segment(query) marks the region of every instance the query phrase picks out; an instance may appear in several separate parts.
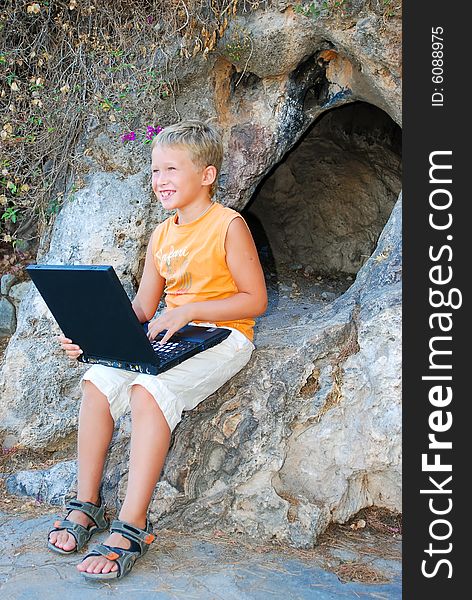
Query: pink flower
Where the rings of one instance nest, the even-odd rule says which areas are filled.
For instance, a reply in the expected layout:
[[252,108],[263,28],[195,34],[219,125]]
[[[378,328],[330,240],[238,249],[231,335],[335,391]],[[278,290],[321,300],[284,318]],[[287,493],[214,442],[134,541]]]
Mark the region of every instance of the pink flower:
[[134,131],[132,131],[122,135],[121,138],[122,142],[130,141],[134,141],[136,139],[136,135]]
[[162,127],[158,125],[156,128],[152,126],[148,126],[147,128],[146,139],[148,140],[152,140],[154,136],[158,134],[162,131]]

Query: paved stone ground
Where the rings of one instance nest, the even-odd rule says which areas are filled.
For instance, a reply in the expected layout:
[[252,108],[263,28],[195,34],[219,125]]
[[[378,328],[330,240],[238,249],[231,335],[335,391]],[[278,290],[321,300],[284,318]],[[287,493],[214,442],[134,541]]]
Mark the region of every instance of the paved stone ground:
[[[250,546],[243,541],[213,535],[205,538],[168,531],[159,531],[157,539],[145,557],[137,562],[131,573],[121,581],[110,583],[87,582],[75,568],[81,555],[62,556],[47,550],[45,543],[46,536],[57,509],[46,509],[41,516],[0,512],[0,599],[5,600],[92,600],[112,597],[116,600],[137,600],[154,598],[165,600],[296,600],[362,598],[393,600],[401,597],[400,540],[385,536],[381,539],[368,533],[339,535],[316,549],[308,551],[284,550]],[[103,541],[106,533],[95,536],[93,541]]]

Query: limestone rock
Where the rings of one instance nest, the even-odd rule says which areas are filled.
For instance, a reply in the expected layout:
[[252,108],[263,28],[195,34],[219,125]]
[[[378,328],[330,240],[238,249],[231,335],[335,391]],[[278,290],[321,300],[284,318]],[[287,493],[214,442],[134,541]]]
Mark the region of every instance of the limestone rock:
[[8,337],[15,331],[16,323],[15,308],[7,298],[1,297],[0,300],[0,337]]
[[31,282],[27,281],[22,282],[12,286],[9,293],[9,297],[13,302],[16,307],[18,307],[21,301],[25,296],[31,285]]
[[[260,78],[275,77],[282,75],[294,70],[301,61],[306,57],[307,49],[321,43],[321,39],[309,19],[298,18],[291,9],[280,13],[270,11],[260,12],[252,12],[244,16],[231,21],[218,47],[218,53],[240,69],[246,69]],[[293,43],[296,38],[298,43]]]
[[45,502],[55,505],[63,505],[70,489],[74,486],[77,475],[76,465],[75,461],[67,461],[56,465],[48,470],[34,471],[21,471],[11,476],[6,479],[6,487],[9,493],[29,496],[34,498],[41,502]]
[[8,295],[11,287],[15,282],[17,277],[13,274],[7,273],[1,276],[0,290],[2,295]]

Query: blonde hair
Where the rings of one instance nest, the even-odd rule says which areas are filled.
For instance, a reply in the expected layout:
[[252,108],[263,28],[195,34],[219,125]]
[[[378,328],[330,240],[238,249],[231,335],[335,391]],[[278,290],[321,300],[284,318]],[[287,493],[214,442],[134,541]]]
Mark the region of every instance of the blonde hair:
[[[155,147],[172,146],[178,146],[188,151],[192,161],[199,169],[203,169],[211,165],[216,168],[218,177],[223,159],[223,146],[221,137],[218,131],[211,125],[198,120],[186,120],[166,127],[158,134],[154,138],[151,147],[151,152]],[[214,195],[217,185],[217,178],[210,188],[210,196]]]

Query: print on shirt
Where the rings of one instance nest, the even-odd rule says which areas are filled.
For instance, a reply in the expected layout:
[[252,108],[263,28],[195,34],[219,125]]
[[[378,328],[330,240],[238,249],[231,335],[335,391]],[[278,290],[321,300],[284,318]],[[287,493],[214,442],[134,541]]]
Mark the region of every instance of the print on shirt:
[[171,245],[168,252],[163,252],[161,248],[156,252],[155,257],[159,265],[159,273],[166,279],[165,293],[170,292],[176,294],[181,294],[188,293],[191,288],[192,282],[192,275],[187,269],[190,259],[187,247],[176,249]]

